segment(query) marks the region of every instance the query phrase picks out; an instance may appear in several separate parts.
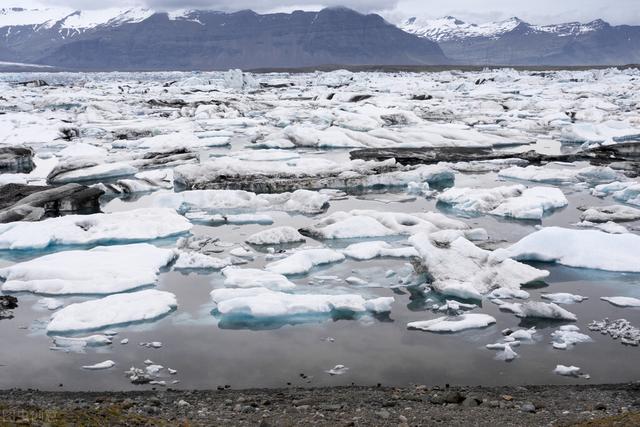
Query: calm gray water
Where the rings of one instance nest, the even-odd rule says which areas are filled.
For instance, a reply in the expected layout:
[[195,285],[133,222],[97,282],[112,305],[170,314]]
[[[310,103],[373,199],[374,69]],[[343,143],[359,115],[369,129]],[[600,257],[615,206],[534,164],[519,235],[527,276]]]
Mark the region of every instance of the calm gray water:
[[[595,340],[564,351],[554,350],[550,344],[550,333],[565,323],[524,321],[488,302],[479,311],[494,316],[498,323],[485,329],[452,334],[437,334],[407,330],[406,323],[440,316],[426,308],[425,299],[397,285],[397,277],[384,278],[384,272],[392,268],[401,276],[412,271],[406,260],[378,259],[364,262],[347,261],[315,270],[310,275],[293,280],[302,285],[356,288],[343,283],[320,284],[312,278],[317,275],[358,276],[375,285],[357,291],[368,295],[394,296],[396,300],[389,318],[367,316],[356,319],[313,319],[307,323],[289,324],[223,324],[213,317],[209,291],[222,285],[222,274],[215,272],[188,273],[168,272],[161,274],[157,288],[176,293],[180,308],[160,321],[118,329],[113,345],[80,353],[49,350],[51,339],[43,332],[50,312],[35,306],[38,296],[19,293],[20,304],[13,319],[0,321],[0,389],[9,387],[76,390],[138,389],[152,387],[131,385],[123,373],[131,366],[142,367],[145,359],[178,370],[178,374],[164,379],[181,381],[174,388],[212,388],[229,384],[233,388],[364,384],[405,385],[411,383],[440,384],[549,384],[621,382],[640,378],[640,369],[637,364],[640,349],[623,346],[609,337],[587,331],[587,324],[592,320],[625,318],[640,327],[640,309],[617,308],[598,299],[602,296],[640,296],[640,275],[601,272],[544,264],[535,265],[551,272],[544,288],[528,289],[534,301],[543,292],[568,292],[589,296],[589,301],[564,307],[578,315],[577,326]],[[384,194],[368,194],[332,202],[328,213],[358,208],[408,212],[440,210],[433,200],[419,199],[407,203],[375,201],[389,196]],[[495,242],[513,242],[534,231],[538,222],[506,220],[488,216],[461,218],[470,224],[486,228]],[[537,341],[515,348],[521,357],[509,363],[495,359],[495,352],[484,348],[485,344],[500,341],[503,328],[531,327],[538,327]],[[542,220],[542,225],[569,225],[578,221],[578,205],[611,205],[611,201],[591,197],[587,191],[563,187],[571,205]],[[268,226],[254,225],[196,226],[192,234],[214,236],[228,242],[241,243],[245,237]],[[504,183],[491,174],[457,175],[456,186],[496,186]],[[575,365],[591,375],[591,380],[574,379],[553,375],[552,370],[558,364]],[[314,222],[314,218],[274,213],[275,225],[303,226]],[[128,201],[114,200],[104,205],[105,212],[146,206],[147,196]],[[107,360],[114,360],[118,366],[104,371],[85,371],[80,366]],[[329,376],[324,371],[338,364],[348,366],[350,371],[340,376]],[[141,347],[138,342],[161,341],[164,346],[158,350]],[[0,266],[9,265],[15,258],[1,253]],[[260,257],[246,267],[262,267],[265,261]],[[329,242],[328,246],[343,247],[348,242]],[[129,338],[129,345],[118,344],[121,338]],[[71,297],[66,302],[80,301],[83,297]],[[344,152],[337,152],[331,156],[342,157]],[[23,258],[37,256],[24,253]],[[170,246],[175,242],[159,242]]]

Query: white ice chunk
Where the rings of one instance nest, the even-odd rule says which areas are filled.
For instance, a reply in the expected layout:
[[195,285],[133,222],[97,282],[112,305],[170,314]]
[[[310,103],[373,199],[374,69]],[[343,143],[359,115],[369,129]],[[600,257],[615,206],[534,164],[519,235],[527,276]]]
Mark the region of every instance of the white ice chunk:
[[233,264],[231,258],[219,258],[193,251],[180,251],[177,259],[172,268],[179,270],[184,269],[204,269],[219,270]]
[[112,295],[96,300],[72,304],[53,314],[47,328],[48,334],[65,333],[79,331],[103,329],[112,326],[129,324],[135,322],[154,320],[172,311],[177,308],[177,301],[174,294],[167,292],[155,290],[145,290],[137,292]]
[[486,314],[476,313],[469,313],[451,317],[441,317],[426,321],[411,322],[406,325],[410,329],[417,329],[432,332],[457,332],[470,329],[484,328],[496,322],[495,318]]
[[418,256],[417,251],[412,247],[404,247],[394,248],[389,243],[382,241],[373,241],[369,242],[363,242],[350,245],[342,251],[346,256],[359,260],[369,260],[378,257],[408,258]]
[[568,202],[561,190],[556,188],[542,187],[526,188],[521,185],[515,185],[488,189],[468,188],[451,188],[438,196],[438,201],[451,205],[457,210],[476,213],[488,213],[493,215],[523,219],[541,219],[545,212],[566,206]]
[[600,299],[618,307],[640,307],[640,299],[631,297],[616,296],[618,297],[601,297]]
[[551,293],[549,294],[542,294],[541,298],[549,300],[556,304],[570,304],[579,303],[589,298],[579,295],[568,293]]
[[573,321],[577,320],[577,316],[554,303],[546,303],[534,301],[529,301],[521,304],[520,312],[517,315],[524,318],[536,318],[560,320],[568,320]]
[[106,361],[98,363],[92,365],[88,365],[82,366],[83,369],[90,370],[102,370],[109,369],[115,366],[116,365],[114,361],[110,360],[106,360]]
[[126,291],[155,283],[160,269],[170,263],[175,257],[174,251],[167,249],[161,249],[148,244],[135,244],[122,246],[98,247],[84,251],[67,251],[55,253],[0,269],[0,276],[6,280],[1,289],[10,292],[25,291],[53,295],[76,294],[108,294]]
[[225,278],[224,285],[228,287],[249,288],[261,287],[276,290],[289,290],[295,288],[295,284],[287,279],[284,275],[258,269],[244,269],[233,267],[228,267],[221,270]]
[[282,259],[266,265],[265,269],[272,272],[285,275],[289,275],[306,274],[312,269],[317,266],[343,261],[346,257],[341,253],[335,250],[320,248],[322,249],[308,249],[300,250]]
[[41,249],[51,245],[86,245],[117,242],[122,243],[135,242],[169,237],[188,232],[192,227],[188,220],[169,209],[144,208],[140,209],[107,214],[73,215],[47,219],[39,222],[16,222],[5,224],[0,224],[0,249]]
[[514,259],[549,262],[555,262],[568,266],[612,271],[629,272],[640,272],[640,236],[633,234],[610,234],[593,230],[575,230],[556,227],[548,227],[533,233],[506,249],[504,253]]
[[303,236],[294,228],[289,226],[281,226],[261,231],[250,236],[246,240],[247,243],[258,245],[277,245],[289,243],[301,242],[305,240]]
[[367,311],[380,312],[386,312],[390,310],[393,297],[365,300],[362,296],[353,294],[338,294],[334,295],[320,294],[291,294],[274,291],[264,288],[246,288],[244,289],[218,289],[211,292],[212,299],[217,303],[217,310],[223,316],[246,316],[254,318],[269,318],[301,315],[326,314],[339,311],[358,313],[363,313]]
[[579,377],[583,378],[588,379],[590,378],[588,374],[581,373],[581,368],[574,366],[567,366],[559,364],[556,367],[553,372],[558,375],[564,376]]
[[431,285],[434,290],[441,293],[462,298],[471,298],[480,299],[482,295],[498,288],[506,288],[516,290],[520,290],[520,285],[543,279],[549,275],[548,271],[539,270],[524,264],[510,260],[478,247],[466,239],[459,237],[447,246],[443,247],[434,244],[427,234],[422,233],[412,236],[409,240],[417,250],[422,260],[422,266],[427,274],[432,278]]

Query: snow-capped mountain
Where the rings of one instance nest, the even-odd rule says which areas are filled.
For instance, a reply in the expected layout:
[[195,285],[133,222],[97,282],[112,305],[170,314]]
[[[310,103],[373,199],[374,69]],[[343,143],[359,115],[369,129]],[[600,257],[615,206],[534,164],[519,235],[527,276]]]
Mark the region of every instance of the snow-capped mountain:
[[597,20],[587,23],[572,22],[553,25],[533,25],[515,17],[502,21],[479,24],[469,23],[451,16],[436,19],[410,18],[401,24],[400,28],[409,33],[437,42],[449,58],[465,64],[522,65],[612,65],[636,63],[640,62],[640,26],[613,26],[602,20]]
[[280,13],[263,15],[247,10],[233,13],[193,10],[161,12],[137,8],[88,11],[75,11],[64,9],[31,10],[13,8],[2,10],[0,17],[0,61],[43,64],[67,68],[107,70],[223,69],[232,67],[251,68],[300,67],[332,64],[355,65],[406,65],[441,64],[449,62],[435,42],[404,32],[375,14],[364,15],[346,8],[330,8],[317,12],[296,11],[290,14]]
[[514,29],[523,22],[518,18],[514,17],[508,20],[498,22],[494,22],[478,25],[479,24],[468,23],[451,16],[447,16],[437,19],[424,19],[413,17],[401,24],[400,28],[407,32],[439,42],[453,40],[475,37],[496,37]]

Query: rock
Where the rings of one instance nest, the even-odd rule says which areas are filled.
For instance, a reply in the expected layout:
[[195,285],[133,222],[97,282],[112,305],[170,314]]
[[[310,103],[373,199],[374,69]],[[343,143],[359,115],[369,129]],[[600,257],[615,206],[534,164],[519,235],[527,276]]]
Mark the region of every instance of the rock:
[[45,81],[41,79],[35,79],[37,80],[33,80],[15,83],[20,86],[31,87],[40,87],[49,86],[49,84]]
[[433,404],[440,405],[444,404],[445,402],[444,398],[442,395],[438,394],[434,394],[429,397],[429,402]]
[[379,417],[383,419],[388,419],[390,416],[390,412],[386,410],[381,410],[374,413]]
[[527,402],[520,406],[520,410],[523,412],[534,413],[536,412],[536,408],[532,403],[528,402]]
[[35,167],[33,160],[32,160],[34,153],[31,148],[18,146],[11,146],[7,147],[0,147],[0,173],[30,173]]
[[77,184],[67,184],[59,187],[47,186],[31,186],[20,184],[8,184],[0,188],[0,223],[6,223],[16,221],[37,221],[49,217],[54,217],[66,214],[79,213],[83,214],[96,213],[100,211],[99,198],[104,194],[102,190]]
[[187,401],[183,400],[179,400],[177,403],[177,406],[183,407],[187,407],[192,406]]
[[449,391],[451,392],[447,392],[443,395],[445,403],[459,404],[461,403],[465,400],[465,396],[464,396],[460,393],[456,391]]
[[462,406],[469,407],[476,407],[480,405],[480,403],[482,402],[475,398],[468,397],[462,402]]
[[9,319],[13,318],[13,314],[12,310],[18,307],[18,300],[16,297],[8,295],[0,295],[0,319]]
[[596,410],[604,411],[607,410],[607,405],[603,403],[599,403],[595,405],[594,408]]

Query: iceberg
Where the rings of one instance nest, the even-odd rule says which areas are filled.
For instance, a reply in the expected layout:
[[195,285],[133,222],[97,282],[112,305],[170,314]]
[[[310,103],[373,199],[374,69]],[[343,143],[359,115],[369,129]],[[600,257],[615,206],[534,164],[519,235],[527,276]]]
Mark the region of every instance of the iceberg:
[[190,222],[174,211],[169,209],[144,208],[140,209],[107,214],[75,215],[47,219],[39,222],[26,222],[22,221],[5,224],[0,224],[0,249],[10,250],[43,249],[53,245],[87,245],[137,242],[175,236],[188,232],[193,226]]
[[580,217],[581,221],[586,221],[594,223],[620,222],[631,221],[635,221],[640,219],[640,209],[633,208],[628,206],[620,205],[611,205],[609,206],[592,207],[585,210]]
[[57,334],[96,330],[138,322],[155,320],[169,313],[177,308],[177,301],[175,295],[169,292],[154,290],[144,290],[137,292],[112,295],[96,300],[72,304],[53,314],[46,329],[48,334]]
[[418,252],[412,247],[406,247],[394,248],[389,243],[382,241],[372,241],[368,242],[363,242],[350,245],[343,250],[342,253],[351,258],[362,261],[363,260],[368,260],[379,257],[405,258],[418,257]]
[[619,296],[615,297],[601,297],[600,299],[607,302],[615,306],[622,307],[640,307],[640,299],[631,297],[626,297]]
[[541,219],[546,212],[566,206],[568,201],[560,189],[549,187],[539,187],[527,188],[521,185],[515,185],[488,189],[468,188],[450,188],[437,197],[438,201],[452,206],[457,210],[464,212],[477,213],[488,213],[493,215],[521,219]]
[[500,288],[504,288],[518,291],[521,285],[546,278],[550,273],[518,262],[490,251],[482,249],[463,237],[459,237],[444,246],[433,242],[428,234],[420,233],[411,237],[409,241],[417,250],[421,259],[420,272],[426,273],[429,278],[430,286],[436,291],[444,295],[462,298],[481,299],[483,295]]
[[610,183],[625,177],[608,166],[591,166],[579,169],[568,168],[566,167],[560,169],[538,166],[531,166],[523,167],[515,166],[499,171],[498,176],[505,178],[553,184],[572,184],[584,182],[590,184],[594,184]]
[[451,219],[439,213],[415,213],[411,214],[399,212],[384,212],[372,210],[353,210],[348,212],[338,211],[324,218],[313,225],[300,229],[301,233],[318,239],[352,239],[375,238],[400,235],[412,235],[420,232],[433,233],[444,230],[456,230],[472,239],[477,238],[483,241],[487,233],[480,229],[471,229],[463,222]]
[[260,211],[269,210],[291,212],[297,212],[305,214],[316,214],[326,210],[331,196],[319,192],[306,190],[297,190],[291,193],[267,194],[256,195],[255,193],[238,190],[193,190],[176,193],[165,193],[150,195],[150,201],[154,206],[173,209],[185,213],[196,211],[203,211],[209,214],[238,213],[239,210],[252,211]]
[[342,253],[334,250],[323,248],[319,249],[304,249],[297,251],[290,255],[282,259],[273,262],[266,265],[265,269],[268,271],[288,276],[306,274],[314,268],[322,265],[344,261],[345,257]]
[[547,227],[531,234],[509,247],[499,251],[505,255],[518,260],[526,260],[548,262],[554,262],[571,267],[586,268],[610,271],[627,272],[640,272],[640,236],[631,233],[623,234],[610,234],[594,230],[575,230],[557,227]]
[[410,329],[416,329],[431,332],[439,332],[443,333],[458,332],[470,329],[475,329],[484,328],[496,322],[496,319],[489,315],[478,313],[469,313],[451,317],[440,317],[432,320],[411,322],[406,325]]
[[281,227],[276,227],[258,232],[250,236],[246,240],[247,243],[255,245],[277,245],[301,242],[305,241],[304,237],[294,228],[289,226],[283,226]]
[[47,255],[0,269],[0,275],[5,281],[1,289],[6,292],[16,292],[25,291],[48,295],[91,294],[111,294],[155,284],[159,270],[174,260],[176,256],[175,251],[168,249],[161,249],[148,244],[134,244],[121,246],[96,247],[90,250],[66,251]]
[[375,298],[367,300],[360,295],[352,294],[292,294],[270,290],[265,288],[247,288],[238,290],[224,289],[211,291],[211,297],[217,305],[217,311],[220,316],[234,316],[254,318],[273,318],[306,315],[328,315],[340,313],[364,313],[368,311],[376,313],[382,313],[390,311],[394,299],[390,297]]
[[244,269],[233,267],[228,267],[221,270],[225,278],[224,285],[230,288],[264,288],[274,290],[290,290],[296,287],[295,283],[288,280],[284,275],[258,269]]

